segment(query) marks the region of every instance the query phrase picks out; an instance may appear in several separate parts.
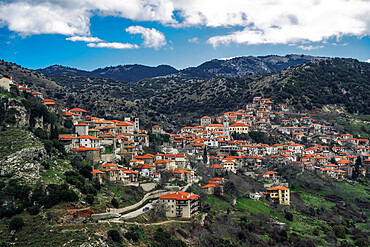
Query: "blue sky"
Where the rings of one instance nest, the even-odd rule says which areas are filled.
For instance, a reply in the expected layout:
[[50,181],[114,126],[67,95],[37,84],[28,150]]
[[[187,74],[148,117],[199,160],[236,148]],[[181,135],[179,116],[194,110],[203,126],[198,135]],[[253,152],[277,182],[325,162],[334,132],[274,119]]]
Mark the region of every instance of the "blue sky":
[[266,1],[262,0],[233,0],[227,1],[163,0],[108,0],[104,1],[92,0],[70,0],[66,1],[50,0],[36,0],[20,1],[0,1],[0,58],[10,62],[14,62],[26,68],[35,69],[57,64],[89,70],[101,67],[123,64],[142,64],[154,66],[162,64],[169,64],[179,69],[191,66],[196,66],[210,59],[252,55],[257,56],[269,55],[304,54],[334,57],[350,57],[365,61],[370,59],[370,40],[369,36],[370,18],[370,5],[369,1],[353,0],[331,0],[321,1],[308,0],[304,3],[293,3],[287,0]]

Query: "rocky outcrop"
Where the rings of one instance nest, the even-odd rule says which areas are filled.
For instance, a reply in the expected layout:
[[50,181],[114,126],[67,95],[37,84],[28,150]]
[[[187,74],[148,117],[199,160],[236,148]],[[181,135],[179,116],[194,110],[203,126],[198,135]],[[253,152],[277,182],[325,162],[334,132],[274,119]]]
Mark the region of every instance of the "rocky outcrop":
[[23,105],[22,102],[16,99],[2,96],[1,98],[0,96],[0,107],[1,117],[3,117],[4,124],[8,127],[12,126],[17,127],[23,127],[28,125],[29,121],[29,114],[26,109]]
[[23,183],[31,184],[35,183],[40,177],[40,163],[36,161],[42,159],[46,157],[47,153],[44,147],[32,147],[28,148],[25,148],[6,157],[0,161],[0,176],[14,175],[14,178],[20,179]]

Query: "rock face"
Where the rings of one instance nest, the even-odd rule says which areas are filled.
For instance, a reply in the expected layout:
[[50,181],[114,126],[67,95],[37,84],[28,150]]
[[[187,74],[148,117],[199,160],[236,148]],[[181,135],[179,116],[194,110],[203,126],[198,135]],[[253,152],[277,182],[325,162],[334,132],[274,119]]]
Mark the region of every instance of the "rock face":
[[0,108],[1,115],[5,124],[5,126],[10,127],[10,126],[15,127],[23,127],[28,125],[29,121],[29,114],[26,109],[19,100],[11,98],[3,97],[0,96]]
[[46,157],[47,153],[44,147],[31,147],[29,148],[25,148],[6,157],[0,161],[0,176],[14,175],[14,178],[18,178],[23,182],[28,184],[35,183],[40,176],[39,174],[41,165],[36,161],[31,160],[37,160],[42,159]]

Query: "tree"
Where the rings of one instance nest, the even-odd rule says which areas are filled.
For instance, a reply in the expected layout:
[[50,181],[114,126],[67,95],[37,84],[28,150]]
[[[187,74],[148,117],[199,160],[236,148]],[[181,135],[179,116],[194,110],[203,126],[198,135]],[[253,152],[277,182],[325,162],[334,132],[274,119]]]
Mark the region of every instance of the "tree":
[[160,201],[157,202],[152,204],[153,206],[152,211],[153,209],[153,214],[159,217],[165,217],[166,215],[166,209],[167,211],[166,204],[164,202]]
[[360,170],[360,166],[362,165],[361,157],[359,155],[356,160],[354,170],[352,175],[352,179],[357,179],[360,173],[359,168]]
[[24,222],[22,218],[20,217],[16,217],[12,219],[9,224],[9,228],[12,232],[12,230],[17,230],[15,231],[21,230],[24,225]]
[[120,207],[119,206],[119,203],[116,198],[114,198],[111,200],[111,204],[116,208]]
[[204,146],[203,155],[203,163],[206,164],[207,164],[208,159],[207,154],[207,148],[208,147]]

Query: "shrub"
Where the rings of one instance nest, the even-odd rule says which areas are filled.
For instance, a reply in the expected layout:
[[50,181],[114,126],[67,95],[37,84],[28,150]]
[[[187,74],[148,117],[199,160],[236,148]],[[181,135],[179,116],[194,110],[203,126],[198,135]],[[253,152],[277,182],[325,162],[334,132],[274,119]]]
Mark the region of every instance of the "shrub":
[[292,222],[294,219],[293,214],[289,212],[286,212],[285,215],[285,217],[287,220]]
[[9,224],[9,228],[12,232],[12,230],[17,230],[15,231],[21,230],[24,225],[24,223],[23,219],[19,217],[16,217],[12,219]]
[[93,204],[95,199],[94,196],[95,195],[89,194],[86,196],[86,202],[91,205],[92,204]]
[[111,205],[112,203],[113,207],[118,208],[119,207],[119,203],[116,198],[113,198],[111,201]]
[[335,225],[333,228],[334,234],[339,238],[345,238],[346,236],[346,230],[344,226],[342,225]]
[[121,237],[118,231],[116,230],[111,230],[109,231],[108,232],[108,238],[112,240],[113,242],[117,242],[117,243],[121,242]]
[[36,215],[40,212],[40,208],[37,206],[35,205],[31,207],[26,210],[32,215]]
[[317,226],[315,229],[314,227],[313,234],[313,235],[318,236],[319,236],[320,232],[320,230]]
[[135,242],[139,240],[140,238],[140,229],[137,227],[131,227],[128,232],[126,232],[124,236],[128,239],[131,240],[135,241]]

